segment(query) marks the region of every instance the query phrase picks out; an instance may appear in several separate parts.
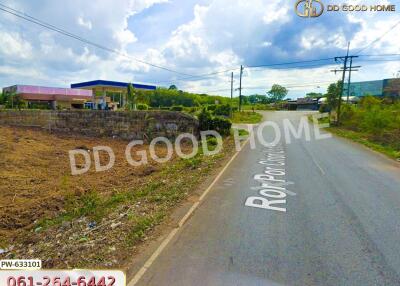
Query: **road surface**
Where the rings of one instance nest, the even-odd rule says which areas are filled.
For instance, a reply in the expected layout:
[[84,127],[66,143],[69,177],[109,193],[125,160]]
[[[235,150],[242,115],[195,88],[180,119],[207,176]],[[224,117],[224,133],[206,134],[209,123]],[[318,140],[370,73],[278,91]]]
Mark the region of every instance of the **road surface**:
[[[286,144],[284,138],[280,142],[281,147],[267,148],[256,142],[256,149],[252,150],[250,144],[246,145],[215,185],[204,201],[189,220],[161,253],[139,281],[138,285],[332,285],[400,285],[400,171],[399,164],[356,144],[339,138],[307,141],[304,137]],[[244,203],[252,197],[261,197],[262,183],[268,183],[285,188],[285,199],[280,191],[268,193],[276,200],[284,199],[287,203],[271,204],[278,210],[247,206]],[[281,125],[282,119],[287,118],[297,126],[301,112],[266,112],[264,117]],[[270,182],[255,179],[255,175],[266,174],[265,170],[275,174]],[[273,130],[267,127],[263,132],[264,138],[272,138]],[[266,169],[271,162],[277,162],[270,169]],[[254,205],[262,202],[254,200]]]

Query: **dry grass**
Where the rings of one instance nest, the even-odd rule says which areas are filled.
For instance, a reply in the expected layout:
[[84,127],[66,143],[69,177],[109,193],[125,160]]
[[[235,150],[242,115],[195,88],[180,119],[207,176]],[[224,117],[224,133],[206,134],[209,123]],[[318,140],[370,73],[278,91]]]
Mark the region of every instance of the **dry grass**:
[[[164,164],[158,164],[151,161],[146,165],[139,167],[133,167],[128,164],[125,158],[126,141],[102,138],[62,137],[35,130],[0,127],[0,194],[0,248],[8,248],[9,252],[0,256],[10,258],[41,258],[46,268],[98,267],[123,266],[139,244],[146,240],[156,226],[166,219],[172,210],[190,195],[201,182],[233,152],[233,142],[229,138],[225,140],[223,152],[215,156],[204,156],[200,154],[193,159],[185,160],[176,158]],[[77,148],[91,149],[99,145],[112,147],[117,160],[110,171],[96,173],[93,168],[85,175],[71,176],[68,151]],[[159,146],[156,151],[161,155],[166,152],[165,148]],[[133,152],[139,150],[147,149],[147,145],[134,148]],[[102,155],[101,160],[107,159]]]

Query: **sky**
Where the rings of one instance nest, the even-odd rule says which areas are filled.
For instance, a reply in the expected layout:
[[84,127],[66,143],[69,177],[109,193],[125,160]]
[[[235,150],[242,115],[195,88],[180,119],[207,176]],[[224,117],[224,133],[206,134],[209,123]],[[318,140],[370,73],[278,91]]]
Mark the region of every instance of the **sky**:
[[[288,98],[302,97],[308,92],[325,92],[328,84],[340,79],[340,75],[330,71],[339,67],[333,60],[262,68],[248,68],[254,66],[329,58],[346,55],[347,42],[350,42],[350,54],[355,54],[366,47],[359,55],[400,54],[400,24],[394,28],[378,41],[371,43],[383,35],[400,20],[400,0],[321,0],[325,5],[342,3],[357,4],[395,4],[397,12],[326,12],[317,18],[302,18],[296,15],[294,8],[295,0],[109,0],[96,1],[74,0],[65,1],[39,0],[0,0],[0,3],[109,49],[117,51],[112,53],[65,36],[0,10],[0,87],[22,84],[68,87],[73,83],[98,79],[154,84],[167,87],[173,84],[184,91],[230,96],[230,74],[234,72],[234,89],[239,85],[239,67],[244,64],[243,81],[243,94],[265,94],[273,84],[281,84],[289,89]],[[359,71],[352,74],[352,81],[372,80],[395,77],[400,71],[400,56],[388,57],[360,57],[353,63],[362,66]],[[170,70],[155,68],[153,64]],[[205,77],[192,77],[213,73]]]

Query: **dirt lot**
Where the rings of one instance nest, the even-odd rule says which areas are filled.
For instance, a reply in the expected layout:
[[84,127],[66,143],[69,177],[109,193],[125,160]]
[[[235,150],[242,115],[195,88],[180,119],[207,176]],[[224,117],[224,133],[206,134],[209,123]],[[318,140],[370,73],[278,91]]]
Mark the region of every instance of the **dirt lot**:
[[[205,156],[201,154],[191,159],[184,160],[177,157],[162,165],[149,160],[149,164],[138,167],[129,166],[125,158],[125,149],[128,142],[111,138],[107,139],[57,136],[37,130],[4,127],[0,127],[0,249],[6,250],[0,258],[41,258],[46,268],[105,267],[121,267],[141,243],[148,238],[155,226],[166,220],[172,209],[189,196],[192,191],[216,168],[221,165],[224,159],[233,152],[233,141],[229,138],[225,139],[223,152],[214,156]],[[85,175],[71,176],[68,151],[75,149],[91,150],[95,146],[110,146],[116,155],[114,168],[104,172],[95,172],[93,166]],[[160,145],[156,152],[161,156],[167,151]],[[133,148],[132,153],[140,149],[147,150],[147,145]],[[106,162],[107,156],[103,152],[101,162]]]

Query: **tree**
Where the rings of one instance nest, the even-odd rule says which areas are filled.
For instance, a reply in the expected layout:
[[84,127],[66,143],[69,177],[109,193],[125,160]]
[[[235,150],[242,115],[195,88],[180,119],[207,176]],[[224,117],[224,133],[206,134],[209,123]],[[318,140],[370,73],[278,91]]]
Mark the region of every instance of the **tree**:
[[341,81],[336,82],[338,83],[334,83],[330,84],[327,90],[326,99],[327,97],[327,103],[328,107],[332,110],[336,109],[338,107],[339,99],[341,95],[342,83]]
[[130,83],[129,82],[127,89],[127,95],[128,109],[133,110],[137,109],[136,108],[136,96],[134,88],[132,84]]
[[177,86],[175,85],[171,85],[169,88],[169,90],[178,90]]
[[261,95],[255,94],[256,95],[251,95],[247,97],[249,103],[250,101],[250,104],[258,104],[256,103],[264,104],[268,103],[268,100],[266,96],[265,95]]
[[323,97],[322,93],[319,93],[311,92],[306,94],[306,98],[319,98]]
[[274,84],[271,89],[271,90],[267,92],[268,96],[268,101],[272,103],[275,103],[283,100],[286,96],[288,92],[288,90],[284,87],[277,84]]

